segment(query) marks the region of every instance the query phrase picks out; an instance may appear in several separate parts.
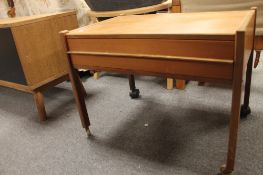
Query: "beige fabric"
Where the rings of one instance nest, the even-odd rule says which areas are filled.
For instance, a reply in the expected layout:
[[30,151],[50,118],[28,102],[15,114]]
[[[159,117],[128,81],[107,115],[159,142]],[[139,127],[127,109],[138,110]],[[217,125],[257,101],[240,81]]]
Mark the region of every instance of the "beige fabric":
[[[41,14],[56,12],[68,10],[76,10],[78,18],[79,24],[81,26],[89,24],[89,18],[86,12],[90,9],[84,0],[14,0],[16,11],[17,16],[27,16]],[[7,12],[9,8],[8,7],[7,0],[0,0],[0,19],[3,18],[7,18]]]
[[263,0],[181,0],[182,8],[182,12],[188,12],[207,11],[219,11],[234,10],[238,10],[249,9],[252,7],[258,7],[258,11],[257,26],[256,35],[261,36],[263,36]]

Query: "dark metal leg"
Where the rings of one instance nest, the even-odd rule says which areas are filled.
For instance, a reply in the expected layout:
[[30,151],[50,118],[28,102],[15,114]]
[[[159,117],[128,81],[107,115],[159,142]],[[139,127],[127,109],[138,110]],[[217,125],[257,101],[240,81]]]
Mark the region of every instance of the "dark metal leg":
[[251,112],[251,110],[249,106],[250,91],[251,85],[252,72],[253,62],[253,50],[250,55],[249,60],[247,64],[246,78],[245,87],[244,102],[242,106],[241,105],[240,117],[243,118],[247,117]]
[[129,94],[132,99],[137,98],[139,97],[140,93],[139,89],[136,89],[135,82],[135,80],[134,75],[129,75],[129,80],[130,90],[131,90],[130,94]]

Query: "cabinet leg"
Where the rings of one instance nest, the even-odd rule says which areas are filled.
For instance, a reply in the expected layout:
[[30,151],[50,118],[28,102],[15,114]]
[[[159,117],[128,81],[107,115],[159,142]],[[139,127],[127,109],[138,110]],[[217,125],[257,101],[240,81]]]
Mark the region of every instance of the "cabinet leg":
[[131,98],[134,99],[139,97],[140,93],[139,89],[136,89],[135,82],[135,80],[134,75],[129,75],[129,82],[130,90],[131,90],[129,95],[130,95]]
[[254,57],[253,51],[252,51],[249,58],[247,65],[246,78],[245,87],[244,102],[241,108],[240,117],[243,118],[247,117],[251,112],[251,110],[249,106],[250,93],[251,85],[252,74],[253,60],[253,55]]
[[172,78],[167,78],[167,90],[173,90],[174,86],[174,79]]
[[176,87],[177,89],[181,89],[181,90],[185,89],[185,86],[186,82],[187,81],[183,80],[176,79]]
[[256,56],[254,64],[254,68],[256,68],[258,65],[260,59],[261,51],[262,50],[256,50]]
[[42,122],[46,120],[47,118],[46,112],[44,104],[44,97],[42,93],[43,92],[37,91],[39,92],[34,92],[33,94],[35,103],[38,111],[39,116],[39,120]]

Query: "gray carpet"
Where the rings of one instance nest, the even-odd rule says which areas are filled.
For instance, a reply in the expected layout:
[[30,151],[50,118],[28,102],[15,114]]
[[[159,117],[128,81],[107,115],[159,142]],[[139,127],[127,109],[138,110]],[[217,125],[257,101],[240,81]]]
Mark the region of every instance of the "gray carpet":
[[[230,111],[231,91],[229,87],[209,84],[203,87],[197,86],[197,82],[190,82],[184,91],[177,90],[167,91],[165,87],[165,82],[164,78],[148,77],[137,77],[136,82],[141,91],[142,97],[137,100],[131,100],[128,95],[129,90],[127,77],[116,74],[104,73],[100,79],[96,81],[91,78],[85,81],[85,87],[88,93],[87,105],[92,125],[91,129],[95,137],[89,141],[86,137],[85,132],[81,127],[71,90],[70,84],[66,82],[46,92],[45,97],[46,107],[49,117],[46,123],[38,123],[38,116],[31,95],[0,87],[0,175],[7,175],[88,175],[206,175],[217,174],[221,164],[225,162],[227,148],[228,128],[228,123]],[[263,175],[263,113],[262,108],[263,104],[263,63],[261,62],[258,68],[253,71],[254,76],[252,88],[251,101],[252,114],[246,119],[241,121],[235,174],[242,175]]]

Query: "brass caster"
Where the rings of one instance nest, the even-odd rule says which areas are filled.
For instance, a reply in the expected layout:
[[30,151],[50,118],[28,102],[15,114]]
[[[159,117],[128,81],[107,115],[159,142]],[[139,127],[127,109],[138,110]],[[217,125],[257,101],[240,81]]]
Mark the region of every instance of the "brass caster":
[[86,129],[87,136],[88,138],[92,136],[91,132],[89,128]]
[[221,175],[231,175],[232,174],[232,170],[228,170],[226,169],[226,165],[222,165],[220,168]]

